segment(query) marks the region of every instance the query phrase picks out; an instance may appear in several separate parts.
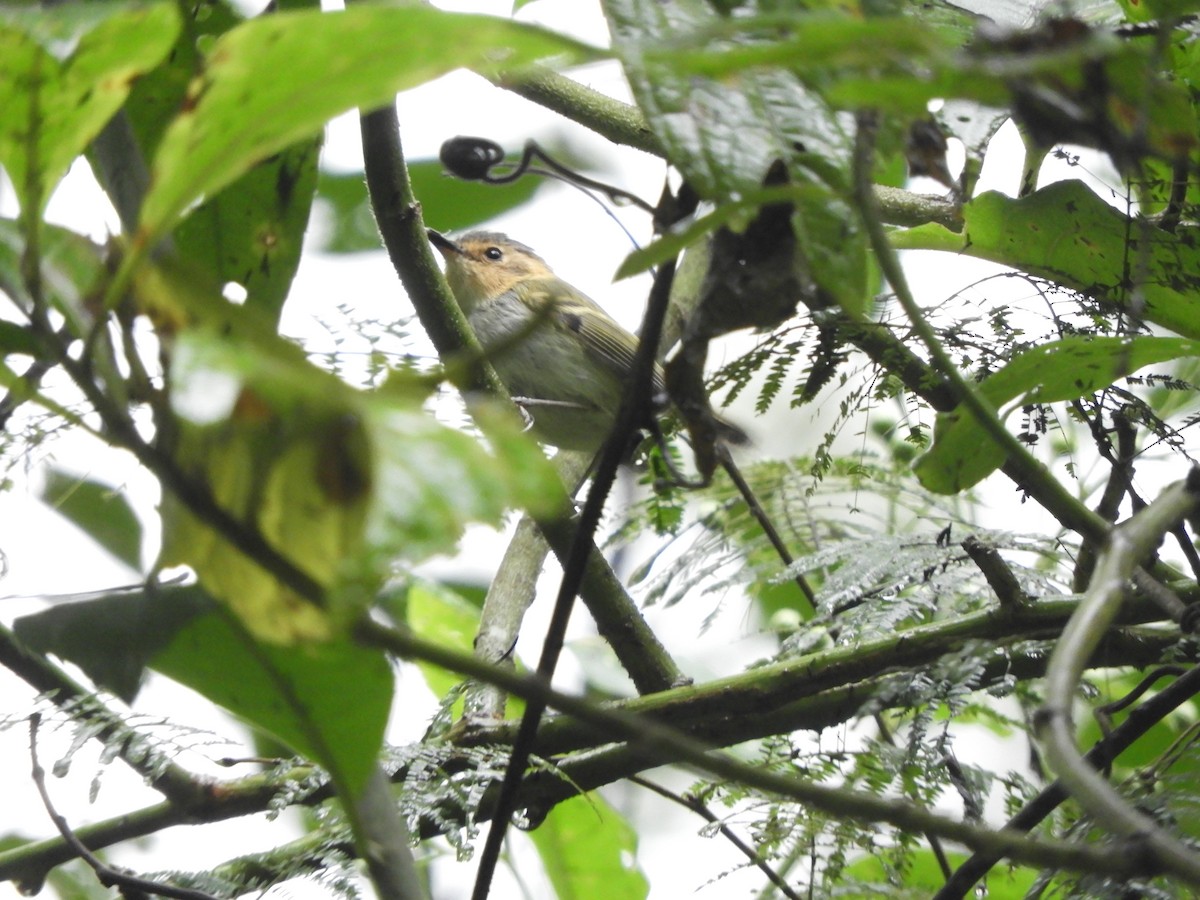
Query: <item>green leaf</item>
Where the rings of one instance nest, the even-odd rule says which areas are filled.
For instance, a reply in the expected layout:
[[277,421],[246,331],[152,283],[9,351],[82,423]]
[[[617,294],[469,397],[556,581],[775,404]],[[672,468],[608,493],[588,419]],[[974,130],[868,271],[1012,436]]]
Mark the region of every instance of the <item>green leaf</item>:
[[52,469],[47,472],[41,495],[42,501],[75,524],[112,555],[136,571],[141,571],[142,525],[124,494],[108,485]]
[[225,282],[234,282],[246,289],[246,307],[262,311],[269,320],[276,323],[298,267],[318,176],[317,163],[321,140],[303,140],[254,167],[192,212],[174,233],[178,251]]
[[[376,482],[371,432],[363,419],[361,394],[309,362],[298,348],[268,333],[255,332],[237,307],[229,309],[234,327],[190,328],[175,341],[172,378],[175,409],[183,414],[170,452],[182,470],[209,488],[215,501],[237,521],[254,530],[326,593],[320,608],[285,585],[235,541],[196,516],[180,498],[169,492],[163,499],[163,565],[191,565],[208,591],[227,604],[257,638],[278,643],[324,640],[349,626],[374,591],[362,579],[382,579],[382,565],[370,572],[356,562],[364,555],[364,530]],[[360,583],[361,591],[340,592],[343,578]]]
[[[103,273],[101,248],[83,236],[60,227],[43,224],[40,233],[41,275],[44,298],[51,306],[66,317],[74,334],[83,335],[93,319],[86,307],[87,297]],[[18,223],[10,219],[0,219],[0,288],[22,309],[31,309],[33,300],[28,294],[21,270],[22,258],[25,251],[25,241]]]
[[[137,80],[123,108],[138,145],[147,161],[153,156],[166,129],[184,104],[189,85],[200,69],[202,57],[201,47],[209,46],[221,35],[243,21],[245,17],[234,9],[227,0],[199,0],[195,3],[176,5],[184,20],[184,24],[166,60]],[[103,180],[104,167],[96,167],[98,176]]]
[[616,0],[605,5],[615,46],[623,60],[637,100],[672,162],[681,168],[694,188],[711,199],[732,199],[744,191],[760,187],[764,174],[775,159],[789,160],[794,178],[807,169],[821,181],[838,181],[845,187],[852,145],[852,130],[815,94],[804,87],[791,73],[778,68],[754,68],[730,83],[696,74],[697,52],[665,49],[707,44],[725,20],[702,0],[684,0],[665,6],[655,0]]
[[[895,884],[896,871],[890,871],[878,854],[861,857],[845,867],[845,877],[838,882],[844,885],[838,892],[838,897],[844,900],[877,900],[894,892],[890,887]],[[945,884],[945,875],[939,857],[929,850],[917,850],[909,854],[903,876],[904,896],[930,896]],[[1020,900],[1028,896],[1038,872],[1027,868],[1016,868],[1009,870],[996,870],[988,874],[986,885],[987,896],[992,900]],[[964,853],[945,853],[952,868],[956,868],[968,859]],[[850,888],[855,883],[860,889]]]
[[[1018,405],[1072,400],[1100,391],[1122,376],[1152,364],[1200,354],[1200,340],[1147,336],[1134,338],[1074,336],[1018,353],[1009,363],[977,385],[980,393],[997,411],[1015,399]],[[915,462],[914,469],[923,487],[942,494],[956,493],[974,485],[1005,463],[1004,452],[990,439],[974,417],[961,404],[953,411],[938,415],[932,448]]]
[[[779,15],[726,20],[703,40],[691,46],[676,44],[648,50],[647,58],[668,62],[676,71],[712,78],[724,78],[767,66],[786,68],[804,76],[818,76],[829,70],[866,69],[876,74],[882,69],[908,70],[915,59],[925,59],[958,48],[925,22],[911,17],[869,17],[831,15],[827,9],[815,13],[790,15],[777,40],[752,42],[748,37],[756,31],[763,32],[782,24]],[[724,36],[734,41],[719,43],[715,39]]]
[[515,506],[549,513],[546,497],[555,495],[551,487],[556,476],[540,447],[506,417],[491,424],[487,434],[490,451],[477,437],[446,427],[421,410],[406,411],[378,400],[371,407],[368,420],[373,438],[378,481],[367,527],[367,540],[372,554],[379,560],[398,554],[413,562],[439,552],[448,552],[455,547],[469,521],[498,524],[505,511]]
[[130,8],[114,4],[69,4],[51,9],[5,7],[0,13],[0,161],[10,176],[22,206],[31,217],[39,217],[55,184],[124,102],[136,78],[158,64],[172,46],[181,23],[172,3]]
[[190,621],[149,663],[156,670],[192,688],[330,771],[341,792],[356,796],[374,767],[381,747],[393,691],[393,677],[389,663],[381,652],[365,649],[347,640],[293,647],[260,644],[218,612],[209,612]]
[[597,897],[635,898],[648,896],[648,883],[634,862],[637,848],[636,833],[626,820],[595,792],[582,797],[575,797],[555,807],[544,822],[530,834],[559,900],[584,900]]
[[[1182,225],[1173,235],[1144,220],[1134,220],[1106,203],[1080,181],[1057,182],[1021,199],[1013,199],[995,192],[983,194],[964,206],[965,231],[956,240],[959,252],[1018,268],[1087,294],[1115,308],[1191,338],[1200,338],[1200,229]],[[1135,277],[1140,294],[1135,304],[1129,279]]]
[[463,66],[495,71],[502,67],[508,70],[551,56],[585,59],[598,55],[594,49],[542,29],[492,17],[447,13],[425,6],[384,7],[363,5],[336,12],[302,11],[269,15],[237,26],[216,41],[190,97],[190,106],[171,125],[159,146],[152,169],[152,185],[143,206],[141,224],[143,242],[150,245],[171,228],[192,201],[220,190],[261,160],[319,131],[326,121],[354,107],[371,108],[390,101],[395,94]]
[[[431,384],[396,373],[380,391],[358,392],[308,361],[296,346],[254,328],[250,312],[231,306],[210,325],[188,328],[175,340],[171,378],[175,408],[182,416],[172,453],[180,468],[210,488],[215,500],[236,519],[254,528],[329,594],[321,610],[297,595],[234,543],[194,516],[173,494],[163,498],[164,564],[189,564],[212,594],[230,605],[258,638],[283,643],[328,638],[351,623],[397,558],[413,561],[453,549],[470,521],[497,523],[513,505],[544,510],[554,474],[541,449],[506,415],[487,426],[488,448],[479,438],[445,426],[420,408]],[[486,419],[489,407],[482,405],[478,414]]]
[[[471,653],[479,623],[480,610],[450,590],[440,586],[426,583],[414,583],[407,590],[404,601],[404,620],[414,633],[448,648]],[[458,675],[423,661],[416,662],[429,687],[438,698],[442,698],[463,680]]]
[[21,354],[31,356],[37,356],[42,348],[38,339],[31,329],[6,320],[0,320],[0,355]]
[[355,253],[379,250],[381,243],[365,184],[364,172],[334,173],[319,171],[316,196],[318,207],[316,220],[317,246],[323,253]]
[[13,628],[17,636],[32,649],[44,653],[51,653],[80,667],[93,683],[110,691],[127,703],[132,703],[141,685],[145,669],[151,658],[170,643],[179,630],[196,616],[214,610],[213,602],[196,587],[161,587],[153,590],[137,590],[107,595],[84,601],[60,604],[15,620]]
[[[770,166],[779,159],[785,161],[790,184],[810,188],[796,205],[793,225],[799,248],[815,281],[851,311],[862,309],[867,292],[869,266],[865,240],[858,219],[845,199],[849,187],[853,129],[849,117],[836,111],[788,70],[764,66],[747,69],[731,80],[695,74],[698,50],[676,51],[662,49],[706,45],[727,21],[705,0],[685,0],[667,5],[654,0],[613,0],[605,4],[615,47],[622,59],[636,99],[671,161],[701,195],[718,202],[738,200],[761,187]],[[740,50],[761,45],[741,35],[731,43]]]

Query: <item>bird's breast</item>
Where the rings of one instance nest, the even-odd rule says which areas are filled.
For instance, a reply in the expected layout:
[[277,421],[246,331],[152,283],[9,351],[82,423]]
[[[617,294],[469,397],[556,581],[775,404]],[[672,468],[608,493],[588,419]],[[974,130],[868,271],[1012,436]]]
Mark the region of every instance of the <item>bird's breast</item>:
[[[572,330],[561,315],[537,313],[517,298],[501,298],[473,309],[468,318],[493,367],[514,398],[535,402],[524,404],[534,423],[534,431],[547,443],[572,449],[594,449],[606,435],[620,403],[623,385],[584,350],[579,330]],[[551,402],[539,405],[538,400]]]

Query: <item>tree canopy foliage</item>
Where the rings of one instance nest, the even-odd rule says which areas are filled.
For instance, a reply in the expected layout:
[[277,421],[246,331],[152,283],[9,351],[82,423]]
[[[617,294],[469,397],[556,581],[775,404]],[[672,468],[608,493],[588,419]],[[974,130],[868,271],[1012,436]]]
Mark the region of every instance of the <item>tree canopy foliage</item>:
[[[0,163],[15,201],[0,222],[0,448],[12,474],[69,434],[124,453],[162,490],[157,509],[142,509],[103,475],[39,465],[39,497],[141,577],[137,587],[60,601],[0,626],[0,662],[31,688],[2,724],[27,730],[40,789],[39,731],[65,729],[141,775],[162,802],[52,834],[7,822],[0,880],[94,894],[100,884],[176,897],[236,896],[300,877],[353,896],[360,871],[382,897],[439,896],[436,858],[481,859],[475,896],[484,897],[509,820],[530,831],[541,874],[560,897],[641,897],[651,890],[636,857],[640,821],[602,789],[622,782],[686,805],[702,830],[735,845],[766,896],[964,898],[982,881],[991,897],[1184,897],[1200,886],[1196,727],[1197,476],[1190,468],[1200,341],[1200,5],[1180,0],[998,3],[728,0],[600,0],[612,39],[587,43],[513,18],[362,1],[338,12],[287,1],[253,13],[224,1],[67,3],[0,8]],[[425,228],[464,229],[526,202],[547,167],[605,200],[644,208],[644,246],[612,265],[620,278],[652,271],[639,371],[661,350],[674,412],[635,454],[642,487],[625,509],[609,500],[651,381],[633,379],[614,433],[596,461],[539,448],[478,348],[428,246]],[[522,162],[482,138],[447,141],[440,160],[405,160],[394,96],[463,67],[612,141],[660,157],[671,173],[657,203],[641,201],[530,146]],[[367,373],[280,330],[302,254],[386,248],[419,327],[438,352],[436,364],[375,356]],[[92,854],[169,827],[293,808],[312,810],[303,837],[196,871],[117,873]],[[150,726],[130,710],[149,672],[187,685],[255,727],[272,759],[221,781],[188,769],[176,751],[188,721]],[[773,635],[770,654],[718,679],[686,672],[642,610],[682,603],[715,610],[744,596],[749,620]],[[415,575],[420,563],[455,550],[471,523],[497,525],[514,509],[524,516],[492,581],[481,588]],[[797,455],[733,454],[715,438],[711,403],[749,398],[776,430],[806,434],[818,410],[824,431]],[[45,212],[70,167],[88,166],[115,209],[121,232],[102,244]],[[441,703],[422,740],[389,746],[397,661],[412,662]],[[551,550],[563,571],[536,673],[512,662],[515,638]],[[1005,273],[950,297],[913,291],[907,272],[961,256],[1001,264]],[[582,656],[585,692],[549,689],[573,605],[606,642],[603,658]],[[322,131],[331,119],[360,109],[364,173],[322,171]],[[1018,128],[1025,152],[1007,192],[979,189],[981,170],[1006,122]],[[619,64],[636,103],[628,106],[572,80],[573,65]],[[1024,736],[1030,757],[997,767],[966,736]],[[452,427],[427,409],[443,384],[467,395],[471,427]],[[604,555],[649,534],[657,549],[623,580]],[[709,343],[737,331],[754,337],[736,358],[710,365]],[[644,773],[663,766],[690,773],[692,788],[675,794]],[[322,246],[303,241],[318,200],[332,224]],[[1020,522],[979,501],[1006,493],[1024,503]],[[1067,160],[1077,177],[1042,179],[1047,159]],[[938,179],[942,193],[912,193],[912,175]],[[149,531],[162,532],[158,559],[141,556]],[[961,174],[946,167],[947,144],[964,151]]]

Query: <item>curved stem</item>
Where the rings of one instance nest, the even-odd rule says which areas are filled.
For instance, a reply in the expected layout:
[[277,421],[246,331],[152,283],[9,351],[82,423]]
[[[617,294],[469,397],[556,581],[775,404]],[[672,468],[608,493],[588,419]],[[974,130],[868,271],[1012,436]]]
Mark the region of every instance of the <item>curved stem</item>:
[[[1200,690],[1200,666],[1196,666],[1132,711],[1127,719],[1087,753],[1086,763],[1101,769],[1177,708],[1191,700]],[[932,900],[963,900],[982,876],[999,861],[999,857],[983,853],[976,853],[963,863]],[[1005,829],[1030,831],[1067,799],[1068,795],[1061,782],[1056,781],[1041,792],[1005,824]]]
[[1088,657],[1106,634],[1123,601],[1128,583],[1135,568],[1175,524],[1200,505],[1200,474],[1194,469],[1188,479],[1169,486],[1154,503],[1113,530],[1095,569],[1089,590],[1067,625],[1051,657],[1046,680],[1046,699],[1034,722],[1047,762],[1071,796],[1094,817],[1098,825],[1113,833],[1137,840],[1143,851],[1169,871],[1192,884],[1200,886],[1200,854],[1164,831],[1149,817],[1134,808],[1088,764],[1075,745],[1072,706]]

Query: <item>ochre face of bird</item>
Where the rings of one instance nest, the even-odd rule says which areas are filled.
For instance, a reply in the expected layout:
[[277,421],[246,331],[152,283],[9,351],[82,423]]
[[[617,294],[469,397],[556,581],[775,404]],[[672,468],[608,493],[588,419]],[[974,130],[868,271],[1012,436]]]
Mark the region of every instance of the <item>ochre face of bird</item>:
[[[499,233],[471,232],[455,241],[431,231],[429,237],[446,261],[446,278],[492,365],[516,401],[531,418],[534,435],[542,442],[566,449],[594,452],[602,445],[615,419],[639,341],[588,297],[557,276],[534,250]],[[664,394],[660,368],[655,373],[651,390],[653,396]]]
[[459,304],[468,316],[482,303],[497,298],[512,290],[520,283],[531,278],[554,277],[552,270],[532,249],[499,233],[487,232],[472,232],[455,241],[430,230],[430,239],[446,261],[446,279]]

